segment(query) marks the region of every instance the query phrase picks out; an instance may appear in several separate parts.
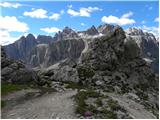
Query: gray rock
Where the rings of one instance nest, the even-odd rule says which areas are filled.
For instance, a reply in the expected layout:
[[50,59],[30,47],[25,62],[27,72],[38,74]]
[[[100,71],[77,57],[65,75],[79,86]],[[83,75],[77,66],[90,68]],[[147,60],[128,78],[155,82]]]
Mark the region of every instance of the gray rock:
[[35,72],[30,69],[26,67],[25,66],[24,64],[18,61],[11,60],[7,58],[6,57],[4,51],[4,49],[2,48],[0,49],[3,51],[1,57],[2,57],[2,61],[1,61],[3,65],[1,69],[2,81],[2,83],[8,82],[12,83],[21,84],[25,84],[31,82],[36,82],[38,78]]

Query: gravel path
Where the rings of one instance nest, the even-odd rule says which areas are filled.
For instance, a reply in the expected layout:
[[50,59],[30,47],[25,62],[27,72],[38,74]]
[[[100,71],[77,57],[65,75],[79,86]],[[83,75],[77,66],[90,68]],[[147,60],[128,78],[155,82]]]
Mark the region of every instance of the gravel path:
[[40,97],[34,99],[28,100],[22,104],[17,105],[15,106],[11,109],[6,109],[2,110],[2,118],[6,118],[15,119],[19,118],[20,119],[40,119],[49,119],[54,118],[52,119],[59,118],[66,118],[64,119],[71,118],[76,118],[75,111],[74,102],[72,98],[72,96],[76,94],[78,92],[74,90],[66,90],[68,91],[55,93],[46,94]]
[[134,119],[156,119],[156,117],[151,113],[146,110],[143,105],[140,104],[132,100],[127,98],[128,97],[122,96],[111,94],[109,94],[113,99],[118,101],[120,105],[124,107]]

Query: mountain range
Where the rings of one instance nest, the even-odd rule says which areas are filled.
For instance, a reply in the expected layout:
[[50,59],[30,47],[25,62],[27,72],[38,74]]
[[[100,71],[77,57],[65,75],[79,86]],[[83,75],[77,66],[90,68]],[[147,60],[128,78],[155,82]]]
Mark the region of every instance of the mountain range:
[[[77,32],[68,27],[66,27],[60,32],[56,33],[54,37],[42,35],[38,35],[36,39],[32,34],[29,34],[25,37],[23,36],[18,40],[14,43],[6,46],[4,46],[7,56],[8,57],[15,60],[21,60],[25,62],[28,66],[33,67],[38,67],[42,68],[45,67],[45,68],[67,58],[70,58],[77,59],[80,57],[81,53],[85,48],[86,38],[95,39],[93,38],[104,36],[111,33],[114,27],[113,25],[105,24],[106,25],[101,25],[97,27],[93,26],[85,31],[79,31]],[[159,73],[159,45],[158,41],[153,34],[145,32],[139,29],[134,28],[130,28],[126,30],[125,31],[126,37],[135,41],[140,49],[141,49],[141,54],[144,59],[150,64],[155,73]]]

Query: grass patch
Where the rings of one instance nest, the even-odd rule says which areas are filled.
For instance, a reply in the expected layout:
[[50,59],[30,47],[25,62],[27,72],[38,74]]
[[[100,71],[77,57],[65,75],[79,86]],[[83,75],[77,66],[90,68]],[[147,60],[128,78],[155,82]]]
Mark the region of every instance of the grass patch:
[[97,98],[97,100],[95,102],[98,107],[103,105],[102,100],[104,98]]
[[25,88],[24,85],[11,84],[5,83],[6,84],[1,84],[1,94],[3,95],[7,95],[9,93],[16,91],[18,91]]
[[75,100],[77,104],[76,113],[78,113],[82,115],[84,115],[84,112],[89,111],[87,110],[92,111],[91,108],[93,108],[93,106],[88,106],[85,102],[85,100],[89,97],[99,97],[99,94],[92,90],[88,90],[86,91],[82,91],[78,92],[75,96]]
[[86,67],[81,67],[77,68],[77,69],[79,77],[80,78],[86,79],[87,78],[91,78],[95,75],[94,70],[90,69],[92,68]]
[[104,119],[117,119],[117,114],[114,112],[110,110],[104,109],[100,112],[103,114],[104,114]]
[[81,83],[77,83],[70,81],[66,82],[63,83],[66,84],[65,87],[66,88],[79,89],[84,89],[86,86],[79,84]]
[[6,102],[1,100],[1,108],[2,108],[6,106]]
[[116,111],[116,110],[120,110],[121,108],[118,103],[117,101],[109,100],[108,102],[109,108],[110,106],[111,110]]

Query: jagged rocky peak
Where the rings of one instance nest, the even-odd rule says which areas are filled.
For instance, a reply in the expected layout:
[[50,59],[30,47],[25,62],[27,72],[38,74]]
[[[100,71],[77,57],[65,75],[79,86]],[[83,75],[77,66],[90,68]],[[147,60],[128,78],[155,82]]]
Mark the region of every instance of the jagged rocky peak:
[[59,41],[62,40],[70,39],[74,39],[78,38],[78,35],[75,31],[68,27],[66,27],[61,31],[63,32],[59,31],[59,32],[55,34],[54,39],[55,40]]
[[67,25],[63,30],[64,34],[65,33],[67,34],[74,33],[76,32],[71,29],[71,27],[70,29]]
[[107,34],[112,31],[115,26],[113,25],[107,24],[102,25],[98,26],[97,31],[98,29],[98,32],[103,34]]
[[45,44],[43,43],[48,44],[49,44],[55,40],[50,36],[40,35],[38,35],[37,38],[37,42],[40,44]]
[[85,34],[90,35],[95,35],[99,34],[98,31],[94,25],[93,26],[85,31]]
[[144,35],[143,31],[140,29],[134,28],[130,28],[124,31],[128,34],[126,35]]
[[36,40],[35,36],[34,35],[29,33],[26,37],[27,40]]
[[[27,38],[24,36],[22,36],[18,39],[21,40],[25,40]],[[17,39],[17,41],[18,41],[18,40]]]

